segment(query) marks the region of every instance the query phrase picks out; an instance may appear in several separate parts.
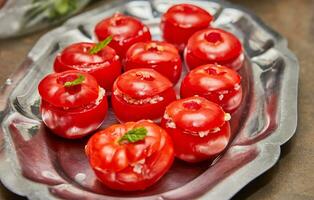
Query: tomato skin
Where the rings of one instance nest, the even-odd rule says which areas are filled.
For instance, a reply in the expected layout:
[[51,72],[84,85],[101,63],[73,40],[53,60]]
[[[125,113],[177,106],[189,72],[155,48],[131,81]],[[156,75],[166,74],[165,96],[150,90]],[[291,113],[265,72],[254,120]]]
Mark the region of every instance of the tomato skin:
[[[161,122],[161,125],[171,137],[174,144],[175,153],[176,157],[187,162],[193,163],[214,158],[226,148],[230,140],[231,135],[230,128],[229,119],[221,119],[226,115],[219,106],[201,97],[195,96],[184,99],[181,99],[173,102],[167,106],[166,110]],[[220,128],[217,131],[214,127]],[[200,135],[201,132],[207,134]]]
[[231,113],[235,111],[240,105],[242,101],[243,95],[241,83],[241,78],[239,74],[235,71],[224,66],[211,64],[206,64],[208,65],[203,65],[191,70],[183,80],[181,84],[180,92],[181,98],[192,97],[190,96],[198,95],[203,97],[219,105],[227,112]]
[[117,78],[114,84],[114,91],[118,89],[120,91],[124,94],[128,95],[133,98],[137,99],[141,99],[155,96],[164,91],[172,87],[173,85],[168,79],[159,73],[155,70],[147,68],[139,68],[137,69],[129,70],[121,75]]
[[[176,95],[174,89],[172,88],[173,84],[166,78],[156,71],[152,69],[144,68],[130,70],[118,77],[114,84],[113,89],[113,94],[111,98],[112,104],[113,109],[118,120],[123,122],[130,121],[136,121],[142,119],[146,119],[157,120],[162,117],[164,111],[167,105],[176,99]],[[156,99],[153,101],[148,101],[141,103],[134,103],[147,99]]]
[[101,87],[105,89],[109,92],[111,91],[114,80],[121,74],[122,67],[119,58],[114,49],[113,49],[108,46],[106,47],[96,54],[92,55],[87,52],[96,44],[92,43],[83,42],[74,44],[73,44],[64,49],[56,58],[54,64],[54,68],[55,72],[61,72],[69,70],[77,70],[88,73],[95,77]]
[[216,28],[209,28],[202,30],[195,33],[191,36],[184,51],[184,58],[186,63],[190,70],[201,65],[208,64],[218,64],[222,65],[227,66],[235,70],[239,70],[243,66],[244,60],[244,56],[243,49],[241,43],[232,33]]
[[[90,164],[99,180],[105,184],[109,188],[116,190],[130,191],[143,190],[157,182],[168,170],[172,165],[174,158],[174,154],[173,145],[170,137],[163,129],[152,122],[147,120],[142,120],[137,122],[128,122],[124,124],[119,124],[113,125],[93,135],[89,140],[85,148],[85,151],[89,159]],[[119,144],[117,141],[128,131],[137,127],[145,127],[148,131],[147,136],[140,142]],[[136,172],[135,168],[136,164],[141,165],[141,170]]]
[[135,18],[130,16],[123,15],[118,13],[110,17],[105,19],[101,21],[96,25],[95,29],[95,33],[99,41],[101,41],[111,35],[113,36],[113,40],[109,44],[109,46],[116,50],[117,54],[123,59],[129,47],[134,44],[138,42],[151,41],[151,35],[148,27]]
[[175,45],[182,52],[189,38],[196,32],[203,29],[207,28],[210,24],[213,19],[213,16],[203,9],[197,6],[189,4],[178,4],[169,8],[167,12],[162,16],[161,21],[161,28],[163,32],[163,36],[164,40]]
[[174,142],[174,149],[176,157],[182,160],[187,162],[194,163],[206,160],[213,158],[223,151],[229,143],[230,137],[230,126],[227,122],[221,129],[221,131],[214,134],[210,136],[203,138],[198,137],[184,133],[184,131],[177,129],[165,128],[165,121],[163,118],[161,126],[169,133],[171,137]]
[[[95,78],[90,75],[86,73],[73,70],[70,71],[66,71],[61,73],[55,73],[49,74],[41,80],[38,86],[38,90],[41,97],[48,102],[56,107],[75,108],[87,105],[96,100],[99,94],[99,86]],[[72,81],[79,77],[79,75],[83,75],[85,77],[83,82],[79,85],[74,87],[70,87],[68,88],[63,85],[68,81]]]
[[108,108],[107,97],[106,99],[105,95],[98,105],[94,105],[89,108],[79,108],[72,112],[71,111],[67,111],[61,108],[57,108],[47,102],[43,100],[41,102],[40,109],[43,121],[48,128],[52,130],[53,133],[61,137],[69,139],[74,139],[81,138],[87,135],[96,130],[100,127],[106,116]]
[[[104,90],[100,88],[95,78],[87,73],[72,70],[59,73],[48,74],[39,84],[38,88],[41,98],[40,110],[43,122],[45,123],[47,127],[51,129],[53,133],[62,137],[72,139],[83,137],[98,128],[106,117],[108,106],[106,95]],[[81,84],[69,87],[65,87],[63,83],[75,80],[80,75],[86,77]]]
[[131,46],[127,52],[125,62],[125,71],[132,69],[139,68],[150,68],[154,69],[169,79],[172,83],[176,84],[180,77],[182,70],[182,64],[180,56],[177,49],[171,44],[165,42],[155,41],[151,41],[147,42],[143,42],[137,43]]

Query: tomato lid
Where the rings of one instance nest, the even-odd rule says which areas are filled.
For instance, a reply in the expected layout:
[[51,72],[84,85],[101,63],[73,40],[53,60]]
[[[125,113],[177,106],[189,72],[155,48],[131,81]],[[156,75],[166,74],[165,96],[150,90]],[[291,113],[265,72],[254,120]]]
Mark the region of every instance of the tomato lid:
[[116,80],[114,84],[114,90],[118,89],[122,93],[136,99],[142,99],[155,96],[159,94],[172,87],[174,85],[168,79],[156,71],[152,69],[146,68],[139,68],[137,69],[133,69],[126,72],[119,76]]
[[169,8],[167,12],[164,14],[163,19],[175,25],[183,28],[200,27],[204,27],[209,26],[213,18],[213,16],[211,15],[205,10],[197,6],[190,4],[178,4]]
[[[73,68],[82,70],[87,69],[97,68],[99,63],[100,64],[101,64],[105,62],[111,62],[118,59],[117,55],[115,51],[115,50],[108,46],[105,47],[95,54],[90,54],[89,51],[97,44],[93,43],[81,42],[83,43],[76,43],[71,45],[64,49],[61,53],[57,58],[58,59],[64,64],[70,66],[74,67]],[[104,65],[100,65],[98,66],[102,66]]]
[[[91,164],[93,167],[112,171],[117,172],[122,170],[130,166],[134,166],[137,162],[145,162],[145,159],[148,158],[161,149],[165,144],[165,140],[166,132],[161,128],[157,125],[147,120],[143,120],[136,122],[128,122],[124,124],[116,124],[109,127],[93,135],[90,139],[85,149],[87,155],[90,159]],[[128,132],[137,128],[146,129],[146,135],[140,140],[135,142],[131,142],[125,141],[120,142],[122,137]]]
[[165,112],[168,116],[176,125],[176,126],[184,130],[192,132],[205,131],[210,131],[220,127],[224,124],[226,120],[225,117],[225,113],[222,108],[218,105],[202,97],[196,96],[195,96],[175,101],[168,105]]
[[138,36],[140,31],[148,31],[148,30],[140,21],[133,17],[124,15],[119,13],[118,13],[110,17],[105,19],[97,24],[95,28],[95,32],[99,39],[103,39],[111,35],[113,36],[113,40],[118,41],[125,41],[130,38],[137,36]]
[[227,62],[231,61],[239,56],[242,52],[242,46],[239,40],[232,33],[225,31],[221,29],[213,28],[207,28],[207,29],[199,31],[192,35],[190,39],[188,40],[187,49],[192,52],[194,56],[204,60],[208,60],[214,62]]
[[208,65],[203,65],[196,68],[190,71],[186,77],[185,76],[184,82],[187,83],[193,87],[193,90],[203,94],[209,92],[225,90],[229,89],[233,89],[238,85],[240,84],[241,80],[241,78],[239,74],[235,71],[227,67],[219,65],[211,64],[206,64]]
[[175,46],[169,43],[157,41],[149,41],[147,42],[140,42],[135,44],[131,46],[127,52],[126,57],[126,63],[129,59],[130,60],[134,63],[135,62],[141,63],[145,62],[151,64],[155,64],[165,62],[173,61],[177,62],[177,60],[181,58],[180,57],[178,51]]
[[41,80],[38,87],[39,93],[42,99],[53,105],[57,107],[68,108],[72,108],[79,107],[90,104],[98,98],[99,86],[95,78],[87,73],[82,72],[74,70],[57,73],[53,73],[48,75]]

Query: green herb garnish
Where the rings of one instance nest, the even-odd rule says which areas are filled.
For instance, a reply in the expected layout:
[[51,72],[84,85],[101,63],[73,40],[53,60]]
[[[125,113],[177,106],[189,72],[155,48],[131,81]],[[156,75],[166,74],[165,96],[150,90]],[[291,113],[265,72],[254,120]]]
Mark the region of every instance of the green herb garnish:
[[48,20],[49,22],[53,22],[57,21],[74,13],[78,8],[79,3],[78,0],[32,0],[32,3],[27,10],[23,19],[25,21],[23,25],[26,27],[28,25],[33,25],[39,22],[39,21],[43,21]]
[[78,85],[82,84],[82,83],[85,79],[86,78],[82,75],[79,75],[76,79],[72,81],[68,81],[64,83],[65,88],[66,87],[69,87]]
[[120,143],[124,142],[125,141],[129,142],[134,143],[138,141],[142,140],[146,137],[147,133],[148,132],[146,128],[142,127],[138,127],[140,128],[135,128],[125,133],[118,141]]
[[93,47],[89,50],[89,54],[96,54],[102,50],[104,48],[112,41],[113,37],[111,35],[109,36],[104,40],[98,43]]

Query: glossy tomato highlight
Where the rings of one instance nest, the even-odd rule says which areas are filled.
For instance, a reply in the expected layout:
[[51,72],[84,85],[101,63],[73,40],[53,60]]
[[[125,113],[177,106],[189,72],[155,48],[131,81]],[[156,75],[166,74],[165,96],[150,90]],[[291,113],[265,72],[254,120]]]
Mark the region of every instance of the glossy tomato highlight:
[[146,119],[157,120],[162,117],[164,111],[167,105],[176,99],[176,95],[174,89],[172,88],[173,84],[165,77],[153,69],[143,68],[129,70],[118,77],[113,86],[112,105],[114,112],[118,120],[123,122],[132,121],[136,121],[142,119]]
[[143,42],[137,43],[131,46],[127,52],[125,62],[125,71],[132,69],[139,68],[150,68],[154,69],[169,79],[173,84],[177,83],[180,77],[182,70],[182,64],[180,56],[177,49],[171,44],[165,42],[155,41],[151,41],[147,42]]
[[103,40],[109,36],[113,36],[113,39],[109,46],[116,50],[120,58],[124,58],[126,52],[130,46],[138,42],[143,42],[151,40],[151,35],[148,27],[134,17],[128,16],[118,13],[114,15],[101,21],[96,25],[95,30],[96,35],[101,42]]
[[227,146],[231,137],[229,121],[231,117],[230,114],[224,112],[220,106],[202,97],[194,96],[188,98],[177,100],[168,105],[163,116],[161,125],[172,138],[174,145],[175,153],[176,157],[187,162],[193,163],[213,158],[223,151]]
[[41,99],[40,112],[41,110],[42,119],[46,126],[52,130],[52,132],[62,137],[71,139],[80,138],[90,133],[98,128],[105,118],[108,108],[107,99],[105,95],[105,90],[100,87],[94,77],[87,73],[71,70],[60,73],[53,73],[46,76],[39,84],[38,88]]
[[190,4],[178,4],[169,8],[166,13],[162,16],[161,21],[161,27],[163,34],[163,38],[168,42],[174,44],[182,52],[189,38],[196,32],[203,29],[207,28],[210,24],[214,17],[205,10],[197,6]]
[[146,120],[142,120],[137,122],[128,122],[124,124],[115,124],[97,133],[90,138],[85,148],[85,151],[89,159],[90,164],[99,180],[111,189],[128,191],[143,190],[152,185],[156,182],[165,174],[172,164],[174,158],[173,145],[169,136],[162,128],[150,121]]
[[113,49],[108,46],[104,47],[97,52],[92,54],[91,50],[98,44],[92,43],[83,42],[73,44],[64,49],[56,58],[54,64],[54,70],[57,72],[62,72],[68,70],[77,70],[88,73],[95,77],[101,87],[107,91],[107,95],[111,91],[114,80],[121,74],[122,67],[119,58],[114,49]]
[[184,51],[184,55],[185,61],[190,70],[201,65],[208,64],[218,64],[226,66],[231,68],[235,70],[239,70],[243,65],[244,59],[244,55],[242,46],[240,41],[232,33],[216,28],[208,28],[197,32],[191,36]]
[[211,64],[207,64],[196,68],[190,71],[187,75],[182,81],[180,90],[181,98],[192,97],[190,96],[198,95],[203,97],[221,106],[225,111],[230,113],[236,110],[240,106],[242,99],[243,93],[242,95],[241,79],[240,75],[235,71],[231,69],[224,66]]

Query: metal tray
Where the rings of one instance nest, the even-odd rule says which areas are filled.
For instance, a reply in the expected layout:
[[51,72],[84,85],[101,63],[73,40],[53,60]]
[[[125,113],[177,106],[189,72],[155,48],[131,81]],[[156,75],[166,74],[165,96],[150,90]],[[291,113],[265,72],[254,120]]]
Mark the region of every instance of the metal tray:
[[[133,199],[217,199],[222,200],[230,198],[244,186],[273,166],[277,161],[280,155],[280,146],[289,140],[294,134],[297,123],[298,60],[288,49],[286,40],[265,25],[253,14],[249,11],[224,1],[180,0],[162,0],[138,1],[115,1],[71,19],[62,26],[50,32],[41,38],[30,52],[19,70],[9,78],[0,93],[0,118],[1,122],[0,143],[0,179],[7,188],[20,195],[26,196],[30,199]],[[176,160],[171,169],[157,184],[145,191],[128,193],[111,191],[97,181],[87,162],[83,149],[87,139],[72,141],[64,140],[53,135],[42,125],[38,111],[39,97],[37,91],[37,84],[44,75],[52,71],[52,63],[56,54],[64,47],[74,42],[96,40],[92,29],[98,21],[119,11],[139,18],[150,27],[154,39],[160,39],[159,17],[170,5],[184,2],[193,3],[206,9],[216,17],[213,26],[229,30],[239,37],[244,46],[246,55],[245,65],[240,72],[243,77],[244,101],[241,107],[232,117],[232,130],[235,137],[226,151],[212,163],[208,161],[195,165],[190,165]],[[116,120],[111,112],[104,126]]]

